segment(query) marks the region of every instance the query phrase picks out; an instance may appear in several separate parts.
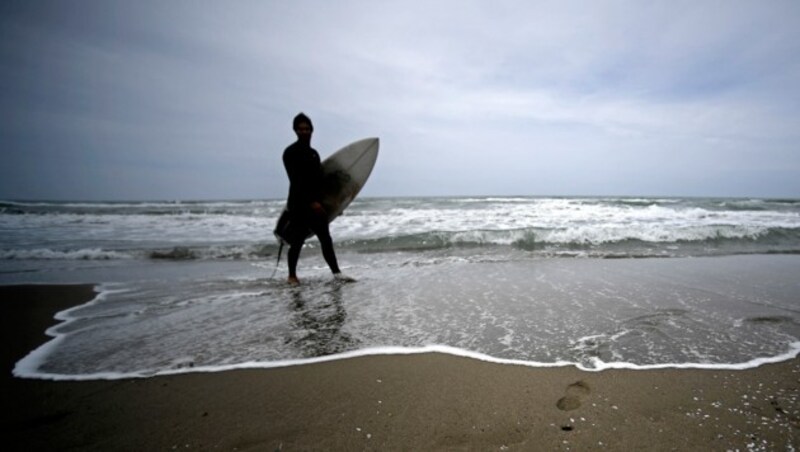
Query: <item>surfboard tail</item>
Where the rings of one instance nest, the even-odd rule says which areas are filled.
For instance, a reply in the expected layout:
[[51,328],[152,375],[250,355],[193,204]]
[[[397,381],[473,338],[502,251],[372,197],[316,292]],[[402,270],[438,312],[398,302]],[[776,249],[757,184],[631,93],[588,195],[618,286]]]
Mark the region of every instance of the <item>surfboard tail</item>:
[[312,235],[312,233],[307,227],[299,228],[292,222],[288,210],[284,209],[279,219],[273,232],[276,238],[281,244],[290,245],[293,243],[297,243],[306,239]]

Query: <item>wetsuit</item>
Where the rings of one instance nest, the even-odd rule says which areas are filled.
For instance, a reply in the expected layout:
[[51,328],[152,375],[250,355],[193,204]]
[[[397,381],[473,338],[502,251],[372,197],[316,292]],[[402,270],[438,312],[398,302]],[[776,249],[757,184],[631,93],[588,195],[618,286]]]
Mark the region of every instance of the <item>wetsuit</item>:
[[330,235],[326,215],[315,212],[311,207],[312,203],[321,201],[323,174],[319,154],[308,144],[298,141],[287,147],[283,154],[283,162],[290,181],[289,195],[287,205],[293,230],[299,232],[290,240],[289,261],[290,275],[294,276],[298,258],[308,230],[312,231],[320,241],[324,258],[334,273],[339,273],[339,270]]

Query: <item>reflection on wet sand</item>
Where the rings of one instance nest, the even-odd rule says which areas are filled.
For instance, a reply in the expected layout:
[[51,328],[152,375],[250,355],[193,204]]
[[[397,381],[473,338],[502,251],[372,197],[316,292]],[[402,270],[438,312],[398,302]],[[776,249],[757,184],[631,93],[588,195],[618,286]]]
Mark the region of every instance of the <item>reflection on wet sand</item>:
[[295,334],[287,338],[285,343],[294,346],[305,357],[313,357],[329,355],[343,352],[356,348],[357,342],[350,334],[343,330],[347,317],[347,313],[343,305],[341,285],[333,283],[329,286],[330,290],[310,295],[305,295],[301,287],[291,292],[291,309],[293,310],[291,322],[294,327]]

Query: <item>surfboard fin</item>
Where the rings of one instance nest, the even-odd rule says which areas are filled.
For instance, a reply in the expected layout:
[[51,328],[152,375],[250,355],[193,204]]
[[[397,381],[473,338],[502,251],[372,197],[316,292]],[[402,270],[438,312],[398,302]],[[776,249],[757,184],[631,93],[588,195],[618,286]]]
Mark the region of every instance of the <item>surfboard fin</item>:
[[279,240],[279,250],[275,268],[272,273],[270,279],[273,279],[279,267],[280,262],[283,248],[284,246],[284,242],[283,240]]

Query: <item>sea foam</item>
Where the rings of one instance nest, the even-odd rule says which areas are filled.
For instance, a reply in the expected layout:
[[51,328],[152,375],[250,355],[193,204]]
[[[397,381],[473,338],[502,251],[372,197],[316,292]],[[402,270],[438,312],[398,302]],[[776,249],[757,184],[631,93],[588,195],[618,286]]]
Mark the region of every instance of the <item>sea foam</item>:
[[13,374],[20,377],[68,380],[111,379],[250,368],[268,368],[310,364],[362,356],[437,352],[502,364],[538,367],[575,366],[583,370],[680,368],[738,370],[796,358],[800,349],[796,304],[798,256],[754,256],[636,261],[544,260],[507,262],[443,259],[421,267],[411,265],[386,268],[358,264],[350,254],[347,269],[359,278],[359,283],[340,285],[328,279],[320,257],[304,264],[307,275],[301,288],[290,288],[282,280],[265,280],[261,266],[253,266],[250,273],[213,271],[201,277],[161,277],[102,285],[95,300],[56,315],[62,323],[47,330],[52,339],[16,364]]

